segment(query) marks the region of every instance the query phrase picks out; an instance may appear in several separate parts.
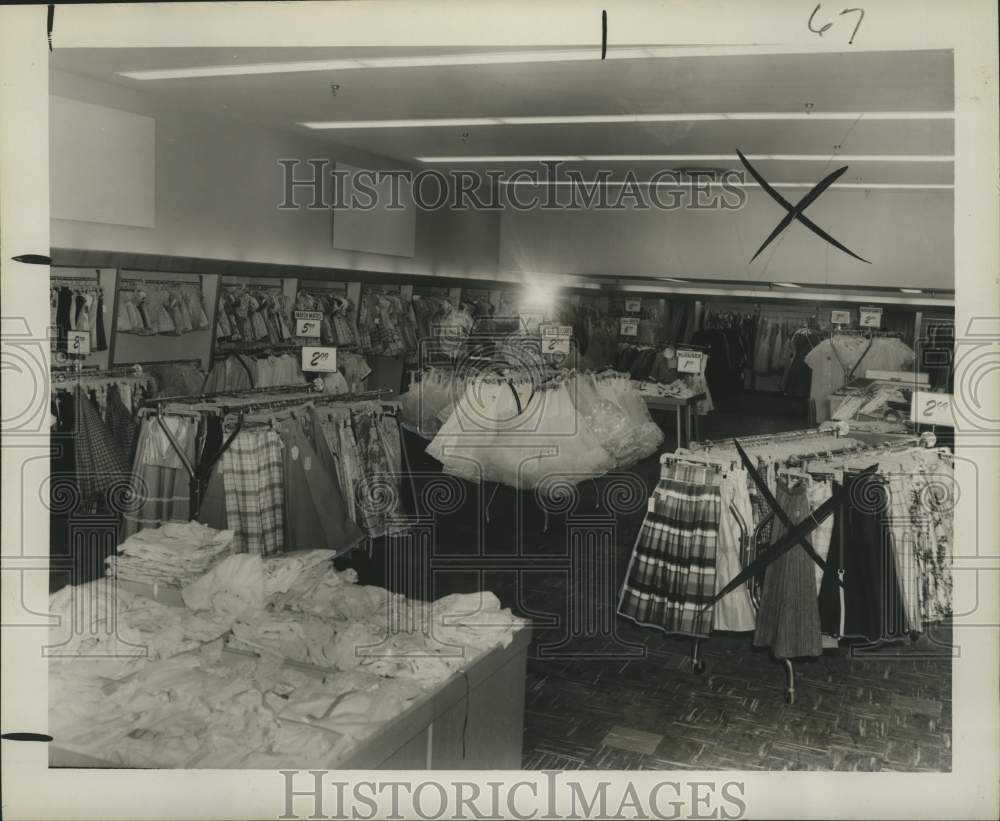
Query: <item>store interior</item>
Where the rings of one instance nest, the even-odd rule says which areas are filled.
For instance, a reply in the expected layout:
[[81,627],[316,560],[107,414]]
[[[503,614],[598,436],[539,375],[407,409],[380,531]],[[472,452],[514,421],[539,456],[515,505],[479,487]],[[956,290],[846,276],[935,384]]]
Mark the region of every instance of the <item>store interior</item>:
[[[53,766],[948,771],[951,766],[951,602],[952,436],[940,408],[954,389],[954,83],[951,51],[659,54],[599,60],[584,52],[452,49],[72,49],[54,50],[50,63],[52,418],[50,549],[52,612],[70,614],[85,588],[93,622],[119,629],[62,637],[70,651],[49,666]],[[422,209],[312,207],[311,168],[505,173],[555,162],[588,178],[604,168],[610,198],[668,168],[692,198],[694,179],[741,173],[732,204],[687,202],[686,207]],[[801,212],[829,241],[794,216],[768,241],[793,204],[839,166],[849,168]],[[558,185],[495,183],[547,195]],[[737,149],[772,189],[753,181]]]

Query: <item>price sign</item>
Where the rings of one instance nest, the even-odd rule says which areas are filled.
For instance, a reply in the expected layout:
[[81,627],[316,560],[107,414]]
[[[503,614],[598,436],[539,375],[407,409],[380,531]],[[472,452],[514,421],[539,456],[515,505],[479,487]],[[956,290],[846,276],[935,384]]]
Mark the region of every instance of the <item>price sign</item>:
[[540,329],[542,338],[542,353],[549,354],[568,354],[570,349],[570,341],[572,334],[572,327],[561,325],[542,325]]
[[67,353],[77,356],[85,356],[90,354],[90,333],[85,331],[67,331]]
[[627,298],[625,301],[625,312],[630,313],[641,313],[642,298]]
[[918,424],[931,425],[939,425],[949,427],[955,427],[953,404],[953,398],[951,394],[914,391],[911,404],[911,421]]
[[322,372],[333,372],[337,370],[337,349],[333,347],[325,347],[303,346],[301,367],[303,371]]
[[621,336],[634,337],[638,335],[638,319],[629,317],[622,317],[620,321],[620,332]]
[[296,336],[304,337],[317,338],[321,337],[321,322],[324,314],[318,312],[295,311],[296,327]]
[[882,317],[883,309],[879,307],[860,307],[859,325],[863,328],[880,328],[882,323]]
[[677,369],[678,373],[692,374],[699,375],[703,373],[707,358],[703,351],[687,350],[677,350]]
[[831,323],[834,325],[850,325],[851,321],[851,315],[849,310],[833,310],[831,313]]

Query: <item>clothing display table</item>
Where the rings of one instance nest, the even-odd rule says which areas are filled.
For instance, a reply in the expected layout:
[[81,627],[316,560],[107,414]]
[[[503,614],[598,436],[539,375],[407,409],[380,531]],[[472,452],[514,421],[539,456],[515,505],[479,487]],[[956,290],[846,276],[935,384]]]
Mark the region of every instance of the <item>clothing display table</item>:
[[676,415],[676,425],[677,447],[687,447],[692,440],[697,441],[699,434],[698,414],[694,411],[698,402],[705,399],[705,393],[696,394],[686,397],[660,396],[643,393],[643,399],[650,410],[674,411]]
[[[481,769],[512,770],[521,768],[521,760],[527,651],[531,633],[530,627],[522,627],[515,632],[512,643],[505,647],[496,647],[477,659],[468,667],[409,705],[402,713],[387,722],[378,732],[359,743],[346,757],[335,760],[293,762],[302,768],[375,769]],[[122,766],[66,748],[56,738],[49,748],[49,767],[118,768]],[[246,656],[243,652],[227,649],[222,656],[233,665]],[[286,661],[291,666],[322,679],[323,670]]]

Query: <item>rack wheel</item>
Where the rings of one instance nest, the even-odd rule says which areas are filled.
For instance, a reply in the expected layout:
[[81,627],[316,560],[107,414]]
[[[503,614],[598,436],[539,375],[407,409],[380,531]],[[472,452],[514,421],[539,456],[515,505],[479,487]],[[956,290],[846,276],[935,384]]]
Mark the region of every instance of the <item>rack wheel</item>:
[[909,636],[911,643],[916,644],[919,640],[921,635],[920,632],[913,630],[915,631],[910,631]]
[[699,675],[703,675],[706,669],[706,665],[705,661],[699,658],[693,661],[693,670],[695,674]]
[[784,699],[787,704],[792,705],[795,703],[795,691],[791,689],[785,691]]

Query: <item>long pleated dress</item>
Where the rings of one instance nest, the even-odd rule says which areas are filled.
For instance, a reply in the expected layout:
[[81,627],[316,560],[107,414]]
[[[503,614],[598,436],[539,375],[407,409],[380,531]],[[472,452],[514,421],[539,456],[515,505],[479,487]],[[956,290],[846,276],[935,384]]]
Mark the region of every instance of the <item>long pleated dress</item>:
[[[764,584],[753,642],[755,646],[770,648],[775,658],[815,657],[823,653],[813,560],[801,545],[796,544],[766,568]],[[785,482],[779,482],[776,495],[778,504],[795,525],[811,514],[808,490],[804,483],[789,487]],[[780,520],[776,520],[772,529],[772,544],[776,543],[788,529]]]

